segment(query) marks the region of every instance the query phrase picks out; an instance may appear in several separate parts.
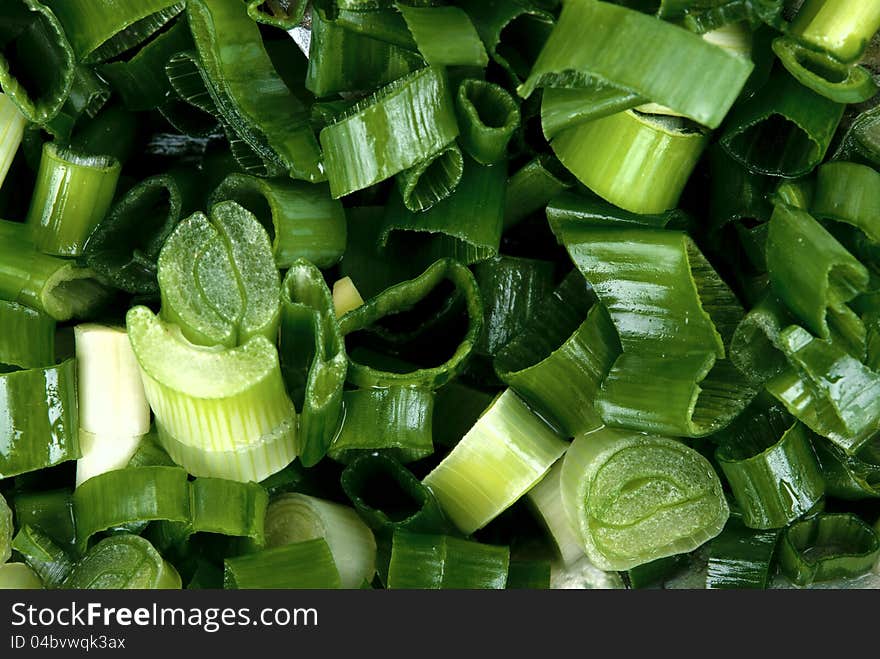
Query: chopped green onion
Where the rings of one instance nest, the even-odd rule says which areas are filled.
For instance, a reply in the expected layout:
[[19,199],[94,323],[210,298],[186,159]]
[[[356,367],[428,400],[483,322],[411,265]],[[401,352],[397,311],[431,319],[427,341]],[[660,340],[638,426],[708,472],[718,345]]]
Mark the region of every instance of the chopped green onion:
[[333,302],[323,277],[315,266],[302,260],[293,263],[282,284],[281,304],[280,352],[282,369],[288,389],[301,412],[299,433],[296,439],[297,452],[303,465],[310,468],[324,457],[337,431],[343,406],[343,387],[347,371],[348,361]]
[[845,500],[857,500],[869,498],[880,498],[880,461],[870,453],[871,444],[877,441],[875,437],[855,455],[848,455],[842,450],[830,442],[818,438],[812,441],[826,486],[826,491],[829,496]]
[[[754,67],[750,61],[711,44],[686,30],[623,7],[590,0],[578,0],[564,5],[560,18],[527,80],[519,89],[520,95],[527,98],[536,87],[586,87],[592,84],[607,84],[663,105],[709,128],[717,128],[732,105]],[[595,25],[596,38],[583,39],[583,25]]]
[[810,210],[815,217],[829,219],[849,224],[863,231],[871,242],[880,242],[880,228],[877,224],[877,219],[880,214],[880,173],[870,167],[856,163],[839,161],[826,163],[818,168],[815,192]]
[[[308,3],[304,0],[248,0],[248,15],[257,22],[287,30],[293,29],[302,22]],[[312,13],[313,26],[315,17]]]
[[0,300],[0,365],[14,366],[26,369],[51,365],[54,361],[55,351],[55,337],[56,323],[52,318],[41,312],[17,303]]
[[594,405],[601,384],[620,352],[619,342],[605,307],[594,303],[595,299],[579,271],[573,271],[552,294],[545,298],[539,310],[518,334],[497,355],[494,364],[498,377],[568,437],[600,427],[603,423]]
[[807,586],[815,582],[824,581],[840,577],[856,577],[870,571],[880,555],[880,535],[854,514],[829,514],[825,513],[793,524],[783,533],[779,553],[779,561],[782,571],[791,581],[800,586]]
[[396,7],[402,15],[417,47],[425,62],[432,66],[474,66],[482,68],[487,66],[489,59],[482,41],[468,15],[459,7],[428,7],[408,6],[403,2]]
[[174,567],[160,555],[156,549],[145,539],[135,535],[124,534],[106,538],[97,544],[78,562],[64,582],[63,587],[69,589],[98,589],[102,590],[115,589],[181,589],[181,579]]
[[29,526],[43,533],[51,540],[65,550],[73,550],[75,543],[75,524],[72,491],[66,488],[46,491],[28,492],[21,492],[15,495],[14,502],[16,522],[19,528]]
[[469,534],[481,528],[513,504],[538,483],[568,446],[509,389],[495,400],[473,427],[438,466],[426,476],[423,482],[434,493],[443,509],[461,532]]
[[448,536],[432,535],[420,535],[397,530],[394,534],[388,576],[388,589],[502,589],[506,587],[509,567],[509,551],[507,547],[491,546]]
[[520,123],[518,103],[503,88],[483,80],[467,79],[460,83],[455,99],[458,118],[461,131],[460,140],[465,150],[475,159],[482,164],[490,164],[502,160],[506,154],[508,143]]
[[862,0],[857,2],[834,0],[807,0],[800,9],[789,29],[791,34],[812,47],[826,51],[844,62],[852,62],[860,57],[874,34],[880,29],[880,4],[875,0]]
[[0,93],[0,188],[4,182],[21,143],[27,120],[22,114],[14,102],[5,94]]
[[765,85],[754,95],[737,106],[731,113],[720,139],[721,146],[736,160],[755,173],[793,178],[807,174],[823,160],[843,114],[844,106],[825,98],[802,85],[778,66]]
[[407,209],[414,212],[427,210],[452,194],[460,183],[464,170],[464,159],[457,144],[450,143],[435,153],[408,169],[398,174],[396,178],[403,202]]
[[709,543],[709,559],[706,580],[706,589],[766,589],[771,582],[773,559],[780,531],[757,531],[747,527],[738,515],[732,514],[721,534]]
[[7,562],[11,556],[11,545],[13,533],[13,519],[12,512],[2,494],[0,494],[0,564]]
[[[399,79],[359,102],[320,132],[320,141],[324,152],[327,174],[333,198],[338,198],[378,183],[430,157],[458,136],[454,108],[445,73],[440,69],[428,67]],[[364,134],[381,135],[381,139],[367,140],[361,139]]]
[[563,505],[561,486],[561,478],[564,459],[559,459],[543,479],[528,492],[527,498],[533,509],[547,530],[555,545],[556,551],[563,565],[568,566],[573,565],[585,555],[583,545]]
[[0,374],[0,409],[4,412],[0,417],[0,479],[38,470],[80,457],[78,438],[78,416],[76,400],[76,369],[74,360],[68,360],[58,365]]
[[340,427],[328,451],[329,457],[345,465],[361,454],[377,452],[390,455],[403,463],[411,462],[426,457],[434,452],[431,421],[433,416],[434,396],[432,391],[415,387],[396,386],[398,387],[362,389],[347,391],[343,394],[344,413]]
[[562,169],[551,156],[538,156],[527,163],[508,178],[505,205],[504,228],[509,229],[533,213],[547,207],[548,202],[572,185],[561,174]]
[[224,589],[324,589],[341,587],[341,578],[329,546],[324,538],[316,538],[261,551],[234,558],[227,558],[224,562]]
[[729,510],[718,476],[705,458],[678,440],[604,428],[577,437],[567,452],[562,467],[561,484],[563,503],[590,560],[600,569],[625,570],[663,557],[692,551],[721,532],[728,518]]
[[811,510],[823,496],[825,490],[824,483],[811,443],[809,430],[797,420],[792,424],[789,416],[776,407],[751,414],[747,411],[723,432],[723,442],[716,452],[716,457],[742,512],[742,519],[746,526],[757,529],[782,528]]
[[200,61],[204,69],[204,82],[216,107],[235,135],[267,163],[271,174],[289,173],[291,177],[313,182],[324,180],[324,170],[318,145],[309,125],[306,110],[278,76],[265,50],[257,25],[248,17],[245,4],[240,0],[193,0],[187,3],[187,16]]
[[47,588],[55,588],[61,586],[73,568],[73,564],[67,554],[44,533],[24,523],[16,535],[12,545],[13,549],[20,554],[25,562],[39,578],[43,586]]
[[275,498],[269,506],[266,516],[266,548],[278,547],[316,538],[323,538],[329,547],[339,571],[342,588],[351,589],[359,587],[364,581],[371,581],[376,571],[376,543],[373,534],[352,508],[302,494],[288,493]]
[[223,202],[212,207],[210,217],[197,213],[178,224],[165,243],[158,257],[158,278],[162,299],[162,318],[179,326],[183,335],[192,342],[209,346],[218,344],[230,347],[242,344],[252,337],[260,335],[272,340],[276,337],[279,321],[279,300],[280,282],[266,231],[252,214],[234,202]]
[[80,256],[92,232],[104,217],[111,204],[121,169],[120,163],[111,157],[86,156],[58,147],[54,142],[47,142],[44,146],[35,188],[28,217],[36,247],[45,253],[62,256]]
[[707,136],[698,131],[682,126],[675,119],[665,120],[656,115],[648,115],[634,111],[626,111],[597,119],[560,132],[553,139],[551,146],[559,159],[579,180],[602,197],[626,210],[641,214],[660,213],[676,206],[680,195],[708,140]]
[[268,179],[234,173],[226,177],[212,194],[209,207],[227,200],[236,202],[254,214],[269,234],[276,267],[282,269],[290,268],[298,258],[307,259],[320,268],[330,267],[339,261],[346,247],[346,229],[345,214],[341,203],[330,198],[326,185],[312,185],[304,182],[279,179]]
[[0,589],[31,590],[43,589],[43,585],[38,575],[27,565],[23,563],[7,563],[5,564],[0,564]]
[[879,90],[868,70],[860,66],[847,66],[828,54],[812,50],[786,37],[780,37],[773,41],[773,49],[789,73],[801,83],[818,94],[838,103],[858,103],[869,99]]

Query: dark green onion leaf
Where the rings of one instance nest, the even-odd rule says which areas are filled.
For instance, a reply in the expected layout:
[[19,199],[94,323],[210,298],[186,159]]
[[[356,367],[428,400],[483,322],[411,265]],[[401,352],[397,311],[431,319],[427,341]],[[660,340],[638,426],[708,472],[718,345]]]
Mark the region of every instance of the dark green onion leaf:
[[297,452],[303,465],[307,467],[313,466],[325,455],[336,432],[343,407],[343,387],[347,370],[347,356],[337,320],[330,292],[320,272],[310,263],[300,260],[293,263],[282,284],[281,307],[280,357],[287,387],[301,413],[300,420],[300,431],[297,437]]
[[0,479],[38,470],[80,457],[78,438],[78,422],[75,362],[71,359],[59,365],[0,374]]
[[575,270],[546,298],[520,333],[498,353],[494,365],[498,376],[543,416],[569,437],[600,427],[603,423],[594,405],[600,386],[620,351],[619,341],[607,312],[601,305],[595,304],[595,298],[580,273]]
[[423,259],[430,261],[448,256],[467,264],[482,261],[497,254],[500,244],[503,224],[506,164],[482,165],[467,157],[464,162],[464,172],[458,185],[447,198],[434,204],[424,212],[414,212],[408,209],[402,196],[393,195],[387,208],[379,245],[385,247],[399,241],[401,246],[411,247]]
[[319,97],[325,97],[340,92],[372,91],[422,67],[424,63],[417,54],[392,43],[352,31],[322,18],[319,12],[313,12],[312,17],[312,34],[309,48],[308,69],[304,87]]
[[[565,3],[559,19],[528,79],[519,89],[520,95],[527,98],[536,87],[586,87],[592,84],[606,84],[668,107],[686,117],[711,128],[719,125],[736,99],[753,68],[751,61],[728,52],[705,41],[689,31],[629,9],[603,2],[580,1]],[[596,37],[584,40],[582,30],[585,25],[592,26]]]
[[[286,31],[294,28],[302,22],[308,4],[307,0],[248,0],[248,15],[256,22],[276,27]],[[312,18],[314,26],[314,13]]]
[[791,581],[800,586],[807,586],[813,583],[843,577],[858,577],[870,570],[880,555],[880,539],[877,532],[856,516],[851,514],[830,514],[824,513],[793,524],[783,534],[780,546],[779,561],[782,571]]
[[452,194],[460,183],[464,170],[464,159],[458,145],[452,142],[412,167],[398,174],[396,178],[404,206],[409,210],[415,212],[427,210]]
[[26,369],[48,366],[54,362],[55,354],[55,321],[46,314],[17,303],[0,300],[0,365],[14,366]]
[[400,3],[398,7],[422,57],[430,66],[476,66],[484,69],[488,63],[489,59],[480,37],[468,16],[462,9],[455,7],[415,7]]
[[541,102],[541,123],[545,138],[550,140],[560,133],[569,128],[628,110],[644,103],[644,99],[634,93],[622,90],[610,85],[595,84],[582,88],[557,88],[549,87],[544,89]]
[[773,560],[780,531],[757,531],[745,526],[738,515],[732,514],[721,534],[708,544],[709,558],[706,585],[706,589],[765,589],[769,586],[772,575]]
[[45,490],[33,492],[22,492],[15,495],[14,504],[16,522],[19,528],[30,526],[44,533],[55,543],[67,551],[72,551],[75,547],[75,525],[72,492],[68,487],[54,490]]
[[504,223],[505,230],[511,228],[530,215],[545,208],[550,200],[569,188],[571,184],[558,162],[550,155],[542,154],[524,165],[508,178],[506,192]]
[[[417,164],[435,153],[458,136],[458,127],[445,73],[439,69],[427,67],[396,81],[356,104],[340,117],[321,131],[320,140],[325,153],[327,175],[333,197],[338,198],[375,184]],[[362,140],[364,134],[371,134],[375,139]]]
[[788,72],[802,84],[824,97],[836,103],[859,103],[872,97],[879,89],[867,69],[856,65],[848,66],[840,62],[830,55],[812,50],[801,45],[787,37],[780,37],[773,41],[773,49]]
[[509,551],[507,547],[487,545],[448,536],[430,535],[419,535],[396,530],[393,540],[388,576],[388,589],[504,589],[507,584],[509,561]]
[[451,259],[441,259],[433,264],[419,276],[391,287],[339,319],[341,331],[344,336],[368,328],[386,316],[403,311],[422,299],[444,280],[450,281],[463,296],[467,307],[468,327],[465,335],[452,356],[440,366],[403,373],[385,372],[350,359],[347,379],[353,385],[364,388],[409,385],[436,388],[450,381],[463,367],[474,348],[482,330],[483,310],[477,284],[471,272],[460,263]]
[[21,555],[23,559],[39,577],[44,587],[49,588],[59,587],[65,580],[73,568],[73,563],[63,549],[53,542],[48,535],[26,524],[22,524],[12,543],[12,548]]
[[880,498],[880,454],[872,454],[871,450],[872,444],[876,446],[878,441],[876,435],[855,455],[849,455],[833,444],[820,438],[814,439],[813,444],[817,454],[822,474],[826,484],[826,491],[829,496],[845,500],[855,500]]
[[324,180],[324,171],[319,148],[308,121],[308,114],[302,103],[291,93],[277,73],[263,45],[258,26],[248,17],[245,4],[240,0],[193,0],[187,3],[187,16],[204,74],[204,80],[214,105],[237,137],[271,166],[272,173],[288,173],[291,177],[313,182]]
[[635,226],[660,229],[667,228],[683,228],[689,221],[685,212],[677,208],[656,214],[639,214],[624,210],[596,196],[566,191],[553,198],[546,208],[546,214],[551,230],[558,236],[563,235],[566,231],[575,230],[581,227],[602,226],[628,228]]
[[460,83],[456,97],[456,109],[461,130],[460,141],[464,149],[475,159],[482,164],[491,164],[505,158],[508,143],[520,122],[518,104],[507,91],[495,84],[475,79],[466,79]]
[[815,217],[849,224],[860,229],[871,243],[880,243],[880,183],[880,173],[870,167],[855,163],[838,161],[824,164],[817,169],[816,187],[810,210]]
[[387,454],[404,463],[421,459],[433,453],[432,432],[432,422],[434,403],[434,391],[415,387],[395,386],[396,387],[360,389],[343,393],[344,413],[341,425],[328,451],[329,457],[346,465],[359,455],[369,453]]
[[825,98],[802,85],[781,67],[777,67],[767,82],[756,94],[739,105],[732,111],[720,140],[721,145],[732,157],[755,173],[792,178],[807,174],[822,161],[843,114],[844,106]]
[[716,457],[740,508],[744,524],[750,528],[763,529],[782,528],[811,510],[825,493],[825,485],[811,443],[811,432],[798,421],[791,422],[791,417],[777,407],[764,410],[758,409],[744,413],[716,439],[722,443],[716,451]]

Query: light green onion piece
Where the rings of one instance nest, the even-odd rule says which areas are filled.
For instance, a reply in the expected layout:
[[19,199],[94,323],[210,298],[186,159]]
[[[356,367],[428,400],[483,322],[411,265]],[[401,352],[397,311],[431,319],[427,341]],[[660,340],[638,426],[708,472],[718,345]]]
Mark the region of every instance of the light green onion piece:
[[181,579],[175,568],[146,540],[138,536],[125,534],[106,538],[94,546],[79,562],[64,582],[63,587],[67,589],[120,589],[124,590],[143,589],[181,589]]
[[4,496],[0,493],[0,564],[5,563],[11,556],[11,546],[13,531],[13,520],[12,511],[8,505]]
[[583,545],[563,505],[561,486],[561,478],[564,459],[559,459],[543,479],[528,492],[527,499],[531,507],[547,530],[555,545],[558,556],[564,566],[571,566],[584,556],[584,550]]
[[421,55],[428,64],[434,66],[474,66],[482,68],[487,66],[489,59],[482,41],[468,15],[459,7],[425,7],[409,6],[403,1],[397,5],[397,10],[401,13]]
[[365,581],[371,581],[376,571],[376,542],[372,532],[352,508],[321,499],[297,493],[281,494],[271,502],[266,514],[266,545],[269,549],[321,537],[326,541],[339,571],[342,589],[357,589]]
[[121,170],[121,164],[113,157],[84,155],[58,146],[53,142],[46,142],[43,147],[42,156],[27,221],[31,228],[35,246],[45,253],[62,256],[80,256],[92,232],[105,216],[111,205]]
[[491,164],[500,160],[506,155],[507,145],[520,123],[519,106],[512,96],[500,86],[479,79],[466,79],[460,83],[455,99],[461,132],[460,141],[467,152],[481,164]]
[[218,344],[229,347],[242,344],[251,337],[260,335],[274,341],[279,323],[280,278],[274,263],[268,235],[253,215],[234,202],[224,202],[211,208],[210,219],[198,212],[180,223],[165,243],[158,260],[158,277],[162,300],[162,317],[169,322],[176,323],[185,337],[194,343],[210,346]]
[[506,390],[488,408],[473,427],[448,455],[423,481],[434,494],[449,517],[463,533],[469,534],[484,526],[528,492],[549,470],[552,465],[565,451],[567,444],[520,400],[512,390]]
[[53,540],[40,530],[23,523],[13,542],[13,548],[38,577],[43,587],[51,589],[60,586],[70,573],[74,565],[66,553]]
[[813,48],[823,50],[831,54],[843,62],[851,62],[857,60],[864,51],[872,37],[880,27],[880,4],[875,0],[806,0],[789,28],[790,33]]
[[42,582],[37,574],[27,565],[23,563],[7,563],[5,564],[0,564],[0,590],[4,589],[25,590],[36,590],[44,588]]
[[27,120],[22,114],[14,102],[5,94],[0,93],[0,187],[2,187],[22,140],[23,135]]
[[624,570],[668,556],[689,552],[721,533],[730,512],[720,481],[709,461],[680,441],[628,431],[604,428],[576,437],[564,459],[561,478],[563,503],[591,562],[602,570]]

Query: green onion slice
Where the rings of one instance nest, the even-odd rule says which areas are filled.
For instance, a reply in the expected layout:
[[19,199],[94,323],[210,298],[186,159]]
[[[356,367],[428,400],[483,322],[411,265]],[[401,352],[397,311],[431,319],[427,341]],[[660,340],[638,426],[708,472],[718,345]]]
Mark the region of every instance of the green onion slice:
[[824,50],[844,62],[852,62],[860,57],[874,34],[880,29],[880,4],[874,0],[866,0],[862,2],[840,2],[833,0],[807,0],[799,10],[789,29],[790,33],[801,41],[815,49]]
[[[320,132],[320,142],[324,151],[327,175],[333,197],[338,198],[378,183],[430,157],[457,137],[459,132],[446,76],[442,69],[427,67],[397,80],[357,103]],[[377,139],[363,140],[362,135],[374,135]]]
[[625,570],[663,557],[689,552],[721,533],[730,512],[719,479],[709,462],[701,455],[677,440],[610,428],[604,428],[577,437],[567,452],[562,467],[561,484],[563,503],[591,562],[603,570]]
[[765,85],[753,96],[737,106],[731,113],[720,139],[721,146],[736,160],[755,173],[793,178],[807,174],[823,160],[843,114],[844,106],[819,95],[801,84],[781,67],[777,67]]
[[22,524],[11,545],[38,577],[45,588],[57,588],[63,583],[73,568],[73,563],[68,555],[46,534],[41,531],[26,524]]
[[681,232],[644,229],[563,226],[558,236],[579,269],[584,273],[617,330],[623,351],[605,379],[595,405],[606,423],[648,432],[693,437],[706,436],[724,427],[743,410],[755,393],[726,356],[726,347],[743,312],[737,300],[687,235]]
[[459,139],[463,147],[474,159],[483,164],[491,164],[505,158],[508,143],[520,124],[519,106],[512,96],[500,86],[483,80],[467,79],[460,83],[455,100],[461,134]]
[[0,565],[0,590],[4,589],[27,590],[37,590],[43,588],[43,583],[37,574],[27,564],[21,563],[6,563]]
[[37,0],[9,0],[0,11],[0,15],[10,26],[0,38],[0,86],[7,97],[15,103],[24,117],[31,122],[44,125],[56,118],[67,100],[73,86],[76,66],[74,54],[64,29],[53,11]]
[[458,145],[452,142],[414,166],[400,173],[396,177],[402,200],[407,209],[414,212],[427,210],[453,193],[460,182],[464,171],[464,159]]
[[272,173],[289,173],[291,177],[313,182],[324,180],[324,170],[319,147],[310,127],[305,107],[290,91],[276,72],[263,45],[258,26],[248,17],[245,4],[240,0],[194,0],[187,3],[187,16],[204,74],[204,80],[214,105],[239,139],[271,165]]
[[420,535],[398,530],[394,533],[388,576],[388,589],[502,589],[506,587],[510,560],[508,547],[488,545],[443,535]]
[[233,558],[227,558],[224,562],[224,589],[324,589],[341,587],[341,577],[330,548],[325,538],[315,538]]
[[278,329],[280,280],[275,266],[267,233],[252,214],[234,202],[224,202],[211,208],[210,219],[199,212],[179,223],[163,246],[158,258],[158,279],[162,297],[162,317],[178,325],[185,337],[194,343],[232,347],[259,335],[274,340]]
[[2,494],[0,494],[0,564],[7,562],[11,556],[11,545],[13,533],[13,520],[12,511]]
[[44,0],[57,15],[66,32],[70,37],[72,46],[79,60],[89,63],[107,60],[136,46],[146,39],[182,11],[185,3],[175,0],[143,0],[133,4],[124,0],[104,0],[99,7],[88,0]]
[[304,87],[319,97],[327,97],[340,92],[372,91],[422,67],[424,63],[418,55],[396,44],[348,29],[338,23],[325,20],[319,12],[313,12],[307,74]]
[[871,243],[880,243],[880,222],[880,173],[868,166],[850,162],[837,161],[827,163],[817,168],[816,187],[810,210],[814,217],[833,220],[851,225],[861,230]]
[[532,214],[547,207],[549,201],[571,186],[571,182],[567,179],[564,170],[552,156],[544,154],[529,161],[508,178],[505,203],[504,228],[508,230]]
[[[732,106],[753,68],[752,62],[709,43],[685,29],[652,18],[633,10],[603,2],[579,0],[566,3],[552,33],[527,80],[519,89],[520,96],[527,97],[538,87],[587,87],[593,84],[610,85],[668,107],[680,114],[710,128],[716,128]],[[597,38],[582,39],[583,25],[592,25]]]
[[[256,22],[282,29],[286,31],[294,28],[302,22],[308,4],[306,0],[248,0],[247,14]],[[311,18],[314,22],[314,13]]]
[[77,547],[81,553],[87,548],[89,539],[98,532],[136,522],[163,520],[182,522],[188,521],[191,515],[189,489],[186,471],[176,467],[138,467],[106,472],[87,481],[76,489],[73,496],[77,531],[76,536]]
[[450,281],[463,296],[466,304],[468,319],[467,331],[452,357],[439,366],[402,373],[382,371],[350,359],[347,378],[349,383],[362,388],[402,385],[420,386],[435,389],[450,381],[464,366],[475,346],[482,329],[483,311],[478,287],[472,273],[458,261],[446,258],[435,262],[416,278],[394,285],[340,318],[340,329],[344,336],[368,328],[383,318],[410,308],[445,280]]
[[814,508],[825,492],[825,485],[811,443],[811,433],[801,422],[794,421],[783,411],[776,407],[754,413],[746,412],[722,433],[723,440],[715,455],[742,512],[742,520],[747,527],[764,530],[784,527]]
[[330,549],[339,571],[342,588],[351,589],[357,588],[365,581],[371,581],[376,571],[376,541],[371,531],[352,508],[318,498],[297,493],[286,493],[272,500],[266,514],[266,528],[267,548],[278,547],[322,537]]
[[0,365],[14,366],[25,369],[49,366],[54,362],[55,352],[55,338],[56,322],[46,314],[17,303],[0,300]]
[[414,212],[407,208],[406,197],[393,195],[386,210],[385,219],[379,239],[381,247],[386,247],[390,244],[406,251],[409,246],[423,259],[428,261],[449,256],[463,263],[474,263],[494,256],[499,250],[503,225],[506,167],[504,163],[481,165],[467,156],[464,163],[464,172],[457,187],[447,198],[435,203],[423,212]]
[[634,93],[624,91],[608,85],[593,85],[583,88],[562,88],[548,87],[544,89],[541,101],[541,122],[544,135],[547,140],[551,140],[566,129],[625,111],[642,104],[644,100]]
[[124,590],[143,589],[180,589],[182,585],[180,576],[172,565],[164,559],[150,542],[140,536],[124,534],[106,538],[95,545],[76,565],[62,585],[67,589],[120,589]]
[[42,156],[27,221],[31,227],[34,242],[37,248],[45,253],[61,256],[80,256],[92,232],[104,217],[111,205],[122,166],[115,158],[106,156],[89,156],[58,147],[54,142],[46,142],[43,147]]
[[343,406],[343,388],[348,366],[344,342],[338,324],[330,292],[320,272],[314,265],[299,259],[289,268],[282,285],[281,308],[280,357],[287,388],[301,412],[299,432],[297,438],[297,452],[303,465],[310,468],[324,457],[337,430]]
[[552,465],[564,452],[567,446],[546,423],[526,406],[509,388],[495,400],[473,427],[438,466],[426,476],[423,482],[435,495],[446,513],[462,533],[469,534],[484,526],[528,492],[549,470]]
[[780,532],[776,530],[760,531],[747,527],[739,516],[732,513],[722,533],[712,540],[708,545],[709,555],[706,583],[706,589],[765,589],[769,586],[772,575],[773,560]]
[[275,347],[264,336],[255,336],[241,347],[228,349],[198,347],[188,342],[175,326],[164,324],[146,307],[135,307],[127,313],[128,333],[142,373],[146,395],[155,414],[163,445],[172,457],[195,475],[259,481],[287,465],[294,457],[295,411],[285,391]]
[[58,365],[0,374],[0,409],[5,411],[0,418],[0,479],[41,469],[79,458],[77,397],[76,390],[76,369],[74,360],[68,360]]
[[603,423],[594,405],[601,384],[620,352],[620,345],[613,325],[605,308],[595,302],[595,298],[580,273],[575,269],[542,303],[539,310],[514,339],[497,354],[494,364],[498,377],[525,400],[545,418],[569,437],[600,427]]
[[174,175],[164,174],[145,179],[133,187],[120,198],[93,232],[84,250],[84,255],[87,265],[115,287],[130,293],[149,295],[158,293],[157,262],[161,249],[180,220],[189,202],[185,188],[187,181],[179,181]]
[[871,451],[872,445],[878,445],[876,436],[855,455],[848,455],[842,450],[830,442],[817,438],[813,443],[826,485],[826,491],[829,496],[845,500],[855,500],[880,498],[880,454]]
[[432,492],[405,467],[392,457],[381,454],[366,454],[357,458],[344,469],[341,479],[342,488],[362,519],[378,534],[388,535],[394,529],[402,529],[418,533],[447,533],[450,528],[438,503]]
[[468,15],[460,8],[451,6],[431,7],[408,6],[401,2],[397,7],[403,17],[416,45],[425,62],[432,66],[473,66],[485,68],[489,60],[483,43]]
[[527,499],[531,507],[553,540],[557,554],[563,565],[571,566],[584,557],[584,550],[583,545],[563,505],[561,486],[561,480],[564,458],[557,461],[544,478],[528,492]]
[[16,105],[7,94],[0,93],[0,186],[1,188],[11,167],[22,140],[27,121]]
[[434,405],[434,394],[431,390],[414,387],[398,386],[394,387],[363,389],[347,391],[343,394],[344,413],[341,425],[328,451],[329,457],[346,465],[359,455],[370,453],[388,454],[403,463],[415,461],[426,457],[434,452],[432,440],[432,421]]
[[801,83],[818,94],[837,103],[859,103],[872,97],[879,90],[868,70],[858,65],[847,66],[830,55],[812,50],[787,37],[779,37],[773,41],[773,50],[790,74]]
[[880,555],[880,537],[876,531],[855,515],[846,513],[834,514],[824,513],[793,524],[783,533],[779,553],[779,561],[783,574],[800,587],[814,583],[842,577],[857,577],[871,570]]
[[15,495],[14,502],[16,523],[20,529],[29,526],[44,533],[50,540],[66,550],[72,551],[75,547],[75,525],[72,495],[72,490],[65,488],[50,490],[45,490],[33,492],[20,492]]
[[210,196],[209,207],[228,200],[236,202],[251,212],[269,233],[276,267],[282,269],[290,268],[298,258],[307,259],[320,268],[328,268],[340,260],[346,246],[346,224],[344,210],[340,202],[331,199],[326,184],[311,184],[283,179],[269,179],[236,173],[227,176]]

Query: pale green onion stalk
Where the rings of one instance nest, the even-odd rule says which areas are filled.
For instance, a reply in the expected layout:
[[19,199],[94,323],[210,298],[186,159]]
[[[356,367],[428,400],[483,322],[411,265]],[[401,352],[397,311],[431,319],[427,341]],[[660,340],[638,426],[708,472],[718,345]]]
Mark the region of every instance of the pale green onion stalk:
[[0,93],[0,186],[2,186],[7,174],[21,143],[27,120],[21,113],[16,105],[7,95]]
[[424,478],[424,483],[435,495],[444,511],[462,533],[469,534],[484,526],[528,492],[547,473],[554,462],[565,452],[567,445],[543,420],[532,412],[509,388],[497,397],[472,428],[443,461]]
[[126,466],[140,443],[141,438],[150,430],[150,409],[146,399],[139,368],[127,334],[123,329],[94,324],[77,325],[74,331],[76,345],[81,457],[77,462],[76,486],[94,476]]
[[14,562],[0,565],[0,590],[6,589],[23,590],[31,590],[42,589],[43,585],[40,579],[34,571],[27,564]]
[[542,522],[556,545],[562,567],[571,566],[585,556],[583,546],[577,534],[563,505],[560,486],[563,460],[559,459],[543,479],[529,491],[527,498],[533,510]]
[[738,22],[725,25],[715,30],[709,31],[701,36],[704,40],[729,52],[746,58],[750,58],[752,50],[752,38],[753,34],[746,23],[742,22]]
[[342,588],[351,589],[359,588],[365,581],[370,582],[375,574],[377,549],[375,539],[371,531],[352,508],[299,493],[288,493],[279,496],[270,503],[266,516],[265,528],[267,549],[323,537],[327,543],[339,571]]

